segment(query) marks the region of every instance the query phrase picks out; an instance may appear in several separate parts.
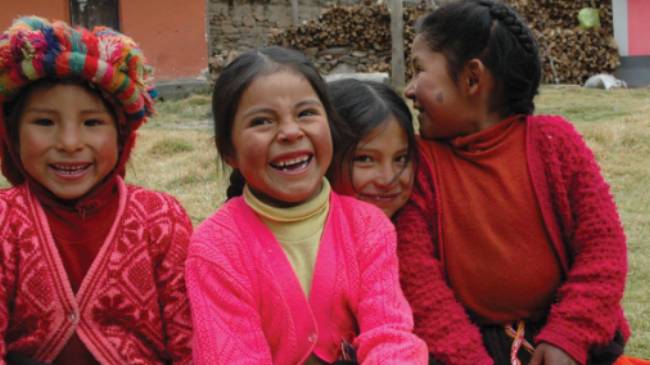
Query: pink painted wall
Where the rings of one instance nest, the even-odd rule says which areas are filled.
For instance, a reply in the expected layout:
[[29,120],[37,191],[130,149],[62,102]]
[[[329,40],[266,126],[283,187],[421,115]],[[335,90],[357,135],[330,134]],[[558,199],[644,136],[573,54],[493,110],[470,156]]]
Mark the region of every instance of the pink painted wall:
[[13,20],[19,16],[36,15],[50,19],[63,20],[67,22],[70,21],[68,5],[68,0],[3,0],[0,6],[0,27],[3,31],[10,26]]
[[[142,49],[149,63],[154,67],[156,80],[168,80],[180,78],[193,78],[199,75],[207,66],[208,53],[205,23],[206,19],[205,0],[119,0],[121,31],[135,39]],[[70,21],[69,0],[1,0],[0,11],[0,28],[3,30],[9,27],[12,21],[18,16],[35,14],[50,19]]]
[[630,56],[650,55],[650,0],[628,0],[628,52]]
[[158,80],[165,80],[179,78],[193,78],[199,75],[202,69],[207,68],[207,61],[208,55],[205,23],[206,19],[205,0],[150,0],[146,1],[120,0],[120,10],[121,30],[136,40],[143,50],[145,56],[155,69],[154,77]]

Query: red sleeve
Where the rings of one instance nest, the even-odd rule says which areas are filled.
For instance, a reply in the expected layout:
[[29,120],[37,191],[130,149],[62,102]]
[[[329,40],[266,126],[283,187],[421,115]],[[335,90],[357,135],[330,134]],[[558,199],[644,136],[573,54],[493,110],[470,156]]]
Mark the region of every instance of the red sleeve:
[[425,340],[433,357],[438,361],[451,365],[461,365],[492,364],[493,362],[483,345],[481,336],[477,327],[471,323],[462,305],[457,302],[453,293],[446,283],[441,264],[436,255],[437,235],[437,215],[433,185],[433,177],[430,164],[423,157],[419,165],[413,192],[410,200],[397,217],[396,224],[398,235],[398,251],[400,271],[400,279],[404,293],[414,312],[415,333]]
[[[569,123],[564,122],[565,128],[562,135],[550,137],[562,163],[551,167],[557,169],[553,175],[562,177],[566,191],[559,192],[569,198],[556,200],[567,201],[568,207],[558,203],[557,210],[564,213],[565,229],[563,236],[568,245],[569,254],[572,259],[566,280],[558,290],[555,303],[551,309],[547,322],[535,342],[547,342],[562,349],[582,364],[586,363],[589,348],[595,345],[605,345],[611,341],[622,317],[620,304],[623,294],[627,270],[627,261],[625,237],[613,198],[591,151]],[[553,181],[557,185],[562,185],[557,181]]]

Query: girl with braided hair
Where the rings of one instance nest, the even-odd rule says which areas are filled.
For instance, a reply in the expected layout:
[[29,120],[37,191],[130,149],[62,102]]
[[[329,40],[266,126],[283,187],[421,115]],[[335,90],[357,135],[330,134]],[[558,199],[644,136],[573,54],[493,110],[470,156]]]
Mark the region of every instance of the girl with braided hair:
[[630,333],[621,306],[627,269],[625,236],[613,199],[591,151],[571,124],[560,116],[532,115],[541,73],[537,44],[530,30],[510,6],[488,0],[465,0],[445,4],[419,21],[412,49],[414,76],[404,91],[419,111],[420,133],[423,140],[419,167],[412,196],[397,218],[401,279],[404,291],[414,311],[415,333],[425,340],[433,357],[442,364],[612,364],[619,356]]
[[129,37],[104,27],[88,30],[36,17],[25,17],[16,20],[0,37],[0,154],[3,174],[13,187],[0,190],[0,364],[191,364],[191,320],[184,278],[184,263],[192,227],[186,212],[173,197],[126,184],[123,179],[126,164],[135,141],[136,131],[153,111],[151,73],[137,44]]

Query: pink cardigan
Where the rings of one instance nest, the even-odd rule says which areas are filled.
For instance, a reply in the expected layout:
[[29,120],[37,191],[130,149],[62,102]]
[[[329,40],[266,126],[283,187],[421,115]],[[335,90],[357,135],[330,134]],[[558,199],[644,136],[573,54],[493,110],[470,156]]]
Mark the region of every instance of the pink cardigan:
[[[563,268],[563,282],[556,294],[556,300],[549,310],[547,322],[535,339],[535,343],[547,342],[565,351],[580,364],[586,364],[590,347],[609,344],[618,329],[627,340],[630,333],[621,305],[627,269],[626,245],[624,232],[611,194],[593,155],[573,126],[560,116],[537,115],[527,117],[527,133],[526,150],[530,176],[553,247]],[[446,282],[444,260],[439,260],[442,250],[440,238],[440,212],[437,187],[433,185],[435,169],[426,154],[421,163],[411,199],[400,213],[397,220],[402,287],[414,311],[415,332],[425,340],[436,360],[453,365],[481,365],[493,363],[483,345],[478,327],[471,323],[465,311]]]
[[0,191],[0,364],[4,364],[6,353],[13,352],[44,362],[52,362],[75,332],[98,361],[103,364],[187,364],[191,362],[190,340],[191,336],[191,322],[188,303],[185,293],[183,265],[192,227],[186,213],[176,200],[168,195],[126,185],[119,179],[119,204],[115,221],[105,241],[84,278],[77,293],[73,293],[42,207],[26,185]]
[[395,232],[388,219],[375,207],[331,192],[330,209],[323,233],[315,267],[310,298],[306,298],[283,250],[270,231],[240,197],[232,199],[201,225],[192,237],[186,265],[186,277],[194,326],[193,349],[194,361],[198,364],[261,364],[294,365],[303,363],[312,353],[331,363],[339,357],[342,340],[353,343],[357,349],[358,360],[364,364],[426,364],[428,357],[425,343],[412,334],[412,314],[399,286]]

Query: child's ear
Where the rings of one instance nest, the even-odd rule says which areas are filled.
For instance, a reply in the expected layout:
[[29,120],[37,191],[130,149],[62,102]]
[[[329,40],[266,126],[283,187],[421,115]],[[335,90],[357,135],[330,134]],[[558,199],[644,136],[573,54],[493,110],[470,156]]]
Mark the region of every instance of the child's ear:
[[232,168],[234,169],[238,169],[238,165],[236,157],[230,154],[225,156],[224,155],[223,159],[226,163],[228,165]]
[[487,70],[485,66],[481,60],[477,58],[474,58],[468,61],[463,71],[463,78],[462,82],[468,96],[476,96],[481,89],[485,87],[486,79],[487,73],[486,75]]

